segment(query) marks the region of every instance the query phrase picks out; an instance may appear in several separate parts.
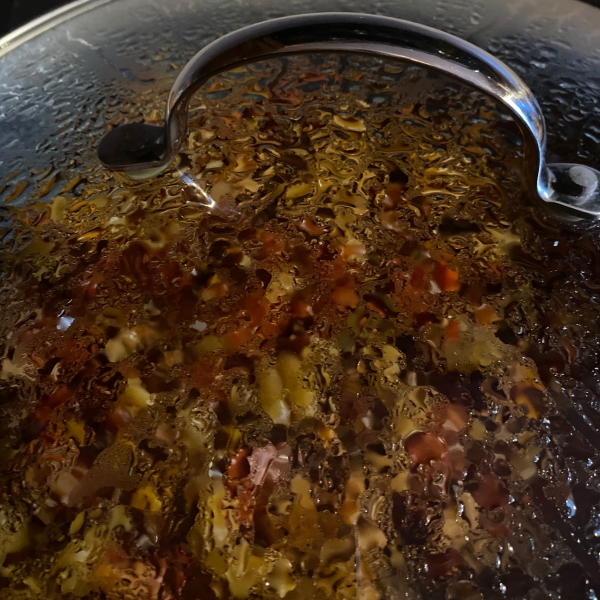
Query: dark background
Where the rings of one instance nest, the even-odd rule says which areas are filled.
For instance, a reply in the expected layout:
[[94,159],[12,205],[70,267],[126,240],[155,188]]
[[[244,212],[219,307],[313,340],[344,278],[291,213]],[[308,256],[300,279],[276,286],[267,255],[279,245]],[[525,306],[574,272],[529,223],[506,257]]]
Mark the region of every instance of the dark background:
[[0,36],[6,34],[29,21],[67,3],[65,0],[0,0]]
[[[5,34],[33,19],[45,13],[68,3],[64,0],[0,0],[0,36]],[[600,7],[600,0],[584,0],[589,4]]]

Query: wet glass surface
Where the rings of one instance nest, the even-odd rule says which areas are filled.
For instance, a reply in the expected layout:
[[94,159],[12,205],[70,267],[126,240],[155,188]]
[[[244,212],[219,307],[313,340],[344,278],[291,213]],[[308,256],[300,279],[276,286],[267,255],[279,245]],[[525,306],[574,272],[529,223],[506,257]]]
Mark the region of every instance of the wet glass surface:
[[[298,599],[491,598],[593,598],[598,586],[600,409],[597,379],[600,253],[596,236],[547,217],[530,202],[519,177],[523,150],[518,130],[510,118],[482,95],[421,69],[373,59],[320,56],[262,63],[229,73],[206,86],[191,109],[189,147],[172,170],[153,181],[135,183],[92,164],[79,164],[73,177],[54,167],[6,176],[2,209],[0,427],[0,598],[277,598]],[[142,107],[146,120],[161,122],[162,98],[147,94]],[[124,112],[115,101],[115,123]]]

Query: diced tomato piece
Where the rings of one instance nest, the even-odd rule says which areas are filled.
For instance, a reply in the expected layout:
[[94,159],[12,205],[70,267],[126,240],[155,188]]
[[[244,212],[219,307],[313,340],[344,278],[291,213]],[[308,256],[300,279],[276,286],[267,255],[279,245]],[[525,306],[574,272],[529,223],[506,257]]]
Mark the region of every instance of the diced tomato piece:
[[510,532],[507,526],[502,523],[497,524],[493,522],[482,514],[479,514],[479,525],[484,529],[490,533],[493,537],[500,538],[505,538],[509,536]]
[[441,291],[445,292],[452,291],[458,291],[460,287],[458,272],[452,270],[443,263],[441,262],[436,262],[432,274],[433,281],[437,284]]
[[359,301],[359,297],[354,288],[354,283],[350,281],[342,285],[338,285],[334,290],[332,296],[333,301],[341,308],[356,308]]
[[438,436],[432,433],[416,432],[409,436],[405,442],[405,448],[410,458],[411,464],[411,468],[414,468],[420,464],[427,464],[434,460],[447,460],[449,457],[448,449],[445,441]]
[[230,465],[227,470],[227,476],[232,479],[241,479],[247,476],[250,472],[250,465],[248,461],[248,448],[240,448],[236,454],[231,459]]
[[425,565],[428,579],[435,579],[444,577],[453,571],[457,567],[466,564],[464,560],[457,550],[450,548],[445,553],[427,554],[425,557]]
[[509,500],[509,495],[503,481],[492,472],[489,472],[482,477],[478,488],[472,492],[472,496],[479,505],[486,510],[490,510],[507,505]]
[[223,344],[226,351],[230,352],[234,352],[241,346],[245,343],[251,340],[253,336],[251,329],[244,327],[225,335],[223,339]]

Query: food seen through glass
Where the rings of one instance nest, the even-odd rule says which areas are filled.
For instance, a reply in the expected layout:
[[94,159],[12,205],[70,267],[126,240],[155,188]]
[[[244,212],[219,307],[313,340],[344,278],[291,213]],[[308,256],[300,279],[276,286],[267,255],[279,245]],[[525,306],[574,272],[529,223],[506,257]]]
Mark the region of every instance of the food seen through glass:
[[[373,58],[327,55],[263,62],[226,73],[207,84],[193,101],[188,148],[169,171],[152,181],[134,182],[94,165],[73,177],[49,167],[45,172],[12,174],[2,183],[0,337],[0,599],[211,600],[224,599],[348,600],[541,598],[595,598],[600,592],[600,413],[598,371],[600,308],[600,252],[595,232],[583,233],[541,214],[522,184],[524,146],[516,124],[503,110],[477,92],[420,68]],[[146,97],[146,121],[160,123],[164,97]]]

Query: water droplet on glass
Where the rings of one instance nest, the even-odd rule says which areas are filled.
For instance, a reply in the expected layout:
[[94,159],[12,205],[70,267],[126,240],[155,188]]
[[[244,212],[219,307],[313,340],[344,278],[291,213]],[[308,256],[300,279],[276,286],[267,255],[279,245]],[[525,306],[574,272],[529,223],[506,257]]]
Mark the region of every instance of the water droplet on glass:
[[71,326],[74,321],[74,317],[63,316],[58,319],[58,320],[56,328],[60,331],[65,331]]

